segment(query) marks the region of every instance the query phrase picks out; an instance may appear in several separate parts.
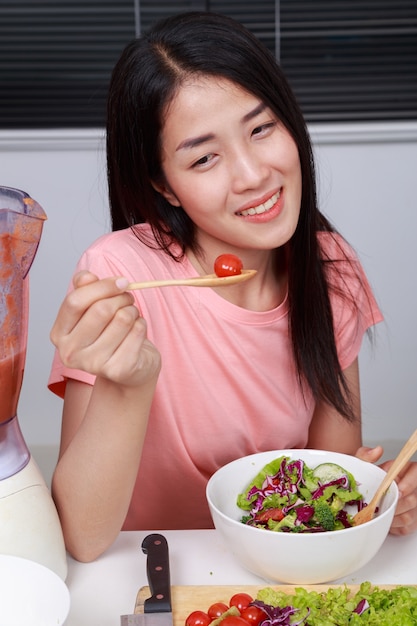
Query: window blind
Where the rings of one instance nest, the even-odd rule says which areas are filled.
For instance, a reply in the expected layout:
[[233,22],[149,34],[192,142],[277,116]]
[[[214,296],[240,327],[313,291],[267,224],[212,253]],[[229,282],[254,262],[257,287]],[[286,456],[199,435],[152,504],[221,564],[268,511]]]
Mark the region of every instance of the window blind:
[[235,19],[249,28],[271,51],[276,52],[276,41],[279,34],[276,21],[279,16],[279,4],[274,0],[257,0],[252,2],[239,0],[190,0],[181,2],[176,0],[166,1],[136,0],[140,8],[141,30],[146,30],[159,18],[190,10],[203,11],[210,11],[225,14]]
[[144,30],[161,17],[189,10],[209,10],[226,14],[240,21],[255,33],[280,60],[308,121],[320,122],[417,120],[417,0],[252,0],[8,0],[0,0],[0,128],[88,128],[104,126],[106,94],[111,71],[122,49],[140,30]]
[[309,121],[353,121],[417,119],[417,2],[413,0],[306,0],[281,0],[281,63]]
[[125,44],[135,36],[134,4],[132,0],[12,0],[8,2],[0,0],[0,128],[46,128],[97,127],[104,123],[106,93],[111,69]]

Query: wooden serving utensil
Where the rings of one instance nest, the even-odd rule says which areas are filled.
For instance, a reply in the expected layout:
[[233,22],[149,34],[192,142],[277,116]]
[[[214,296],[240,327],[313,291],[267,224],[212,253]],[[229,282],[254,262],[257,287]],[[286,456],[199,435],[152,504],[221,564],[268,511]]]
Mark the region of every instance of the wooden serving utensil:
[[397,456],[368,505],[353,516],[353,525],[359,525],[371,520],[374,516],[376,508],[378,507],[379,503],[391,484],[413,455],[417,450],[417,428],[405,444]]
[[250,279],[256,274],[256,270],[242,270],[240,274],[235,274],[228,276],[220,277],[215,274],[211,274],[189,278],[179,279],[156,280],[130,283],[127,288],[129,290],[145,289],[150,288],[172,286],[183,286],[206,287],[214,287],[231,285],[246,281]]

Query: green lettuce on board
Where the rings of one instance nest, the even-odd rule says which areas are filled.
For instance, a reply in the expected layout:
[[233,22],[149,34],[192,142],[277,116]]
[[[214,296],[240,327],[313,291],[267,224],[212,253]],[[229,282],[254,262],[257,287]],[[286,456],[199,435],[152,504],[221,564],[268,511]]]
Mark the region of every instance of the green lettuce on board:
[[413,586],[400,586],[390,589],[383,589],[368,582],[363,582],[354,594],[347,586],[330,587],[325,591],[307,590],[297,586],[292,594],[286,593],[269,587],[262,589],[258,592],[256,600],[273,607],[283,607],[292,606],[298,610],[291,616],[291,623],[303,624],[305,626],[417,626],[417,588]]

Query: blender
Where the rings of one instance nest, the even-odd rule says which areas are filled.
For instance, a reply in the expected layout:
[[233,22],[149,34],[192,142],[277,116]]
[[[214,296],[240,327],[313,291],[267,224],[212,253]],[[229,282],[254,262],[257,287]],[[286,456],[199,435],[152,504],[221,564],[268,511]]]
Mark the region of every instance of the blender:
[[41,563],[65,580],[67,572],[67,561],[62,531],[57,512],[49,490],[41,473],[26,444],[19,425],[17,411],[25,364],[28,329],[29,281],[28,274],[38,247],[46,215],[41,206],[26,193],[17,189],[0,186],[0,553],[23,557]]

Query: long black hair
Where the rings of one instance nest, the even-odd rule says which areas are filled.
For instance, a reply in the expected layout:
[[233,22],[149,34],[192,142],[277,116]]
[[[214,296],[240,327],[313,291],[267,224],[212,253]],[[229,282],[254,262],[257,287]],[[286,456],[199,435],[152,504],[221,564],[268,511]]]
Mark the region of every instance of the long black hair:
[[180,207],[173,208],[151,184],[163,180],[160,139],[164,112],[182,84],[191,75],[210,75],[229,79],[260,99],[273,111],[290,133],[298,148],[302,177],[302,194],[300,216],[296,230],[289,243],[288,283],[289,297],[289,330],[301,386],[307,382],[316,400],[321,399],[337,409],[347,419],[354,419],[346,382],[338,360],[329,295],[329,287],[317,237],[319,231],[333,231],[332,226],[318,209],[313,154],[307,127],[300,108],[284,74],[272,54],[241,24],[228,17],[207,12],[189,12],[159,21],[148,33],[133,41],[126,47],[114,69],[109,89],[107,127],[107,161],[109,194],[113,231],[145,222],[150,224],[159,247],[172,256],[171,244],[175,240],[184,254],[187,249],[198,251],[194,223]]

